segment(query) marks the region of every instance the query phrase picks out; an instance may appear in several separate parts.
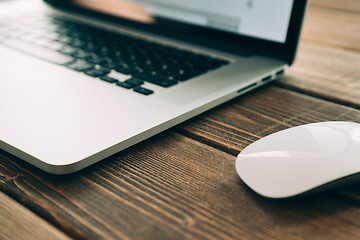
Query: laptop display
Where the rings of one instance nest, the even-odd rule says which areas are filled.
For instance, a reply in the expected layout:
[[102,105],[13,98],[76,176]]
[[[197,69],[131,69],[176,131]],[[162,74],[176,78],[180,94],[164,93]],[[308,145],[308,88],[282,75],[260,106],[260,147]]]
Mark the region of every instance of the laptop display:
[[285,0],[280,0],[275,2],[264,0],[237,0],[215,1],[208,3],[203,0],[185,0],[181,1],[173,0],[101,0],[97,1],[89,0],[74,0],[76,4],[98,11],[129,19],[146,23],[153,23],[160,18],[169,19],[208,28],[262,39],[281,43],[285,42],[293,5],[293,1]]

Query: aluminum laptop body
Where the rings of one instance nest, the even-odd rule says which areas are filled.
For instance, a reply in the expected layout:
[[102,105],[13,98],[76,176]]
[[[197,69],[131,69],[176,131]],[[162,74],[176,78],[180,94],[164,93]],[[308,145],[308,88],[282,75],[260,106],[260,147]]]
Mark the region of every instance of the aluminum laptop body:
[[[0,3],[0,148],[48,172],[56,174],[65,174],[75,172],[186,120],[275,79],[291,65],[294,59],[306,5],[306,1],[297,0],[270,1],[262,0],[254,1],[236,0],[216,1],[134,0],[130,1],[110,0],[99,1],[102,7],[94,1],[83,0],[65,1],[59,0],[46,2],[34,0],[17,1]],[[27,51],[27,44],[15,47],[1,27],[10,24],[13,18],[20,18],[25,22],[32,17],[39,18],[44,14],[59,17],[91,26],[114,33],[124,34],[159,44],[210,57],[226,62],[222,66],[178,83],[170,87],[157,85],[145,79],[143,87],[152,91],[149,96],[134,91],[66,67],[47,60],[46,49],[42,58]],[[115,8],[120,4],[129,4],[139,10],[146,20],[131,16],[126,16],[127,12]],[[125,75],[112,70],[112,78],[121,78]],[[35,28],[21,34],[26,38]],[[102,9],[107,4],[113,8]]]

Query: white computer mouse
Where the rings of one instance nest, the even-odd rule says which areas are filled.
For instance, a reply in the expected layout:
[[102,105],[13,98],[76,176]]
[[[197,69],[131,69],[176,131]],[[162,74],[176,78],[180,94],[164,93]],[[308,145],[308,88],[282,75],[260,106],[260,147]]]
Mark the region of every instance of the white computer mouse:
[[333,121],[308,124],[283,130],[265,137],[251,144],[242,151],[238,156],[236,162],[236,169],[239,176],[249,187],[262,196],[270,198],[287,198],[324,190],[341,185],[352,183],[357,181],[360,182],[360,123]]

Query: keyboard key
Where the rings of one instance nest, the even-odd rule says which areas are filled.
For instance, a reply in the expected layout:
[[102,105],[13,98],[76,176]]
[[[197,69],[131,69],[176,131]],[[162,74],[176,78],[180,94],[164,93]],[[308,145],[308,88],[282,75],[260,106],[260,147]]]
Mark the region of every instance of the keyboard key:
[[130,89],[134,87],[134,85],[130,83],[127,83],[126,81],[124,82],[117,82],[116,85],[120,86],[127,89]]
[[78,60],[74,62],[66,65],[67,67],[76,71],[84,71],[92,69],[96,66],[95,65],[87,62],[83,60]]
[[115,71],[122,73],[127,75],[135,71],[136,67],[137,66],[122,65],[121,66],[115,67]]
[[[100,65],[107,68],[111,69],[115,69],[116,65],[111,59],[107,58],[103,59],[105,60],[100,61],[100,63],[97,63]],[[92,59],[88,60],[91,62],[92,62]]]
[[138,86],[133,89],[134,91],[145,95],[149,95],[153,93],[154,93],[154,91],[149,89]]
[[84,73],[90,76],[95,77],[99,77],[107,75],[110,71],[111,70],[105,69],[91,69],[84,72]]
[[[90,54],[85,60],[92,63],[102,65],[103,62],[106,62],[108,58],[106,57],[100,56],[96,54]],[[113,68],[112,66],[111,69]],[[109,68],[108,66],[107,68]]]
[[71,55],[76,59],[85,59],[91,57],[92,54],[89,52],[87,52],[80,50],[76,51]]
[[126,80],[126,82],[134,85],[135,86],[141,85],[144,84],[144,81],[139,79],[132,78],[128,80]]
[[107,82],[112,83],[116,83],[119,81],[117,79],[107,76],[101,76],[100,79]]
[[141,72],[143,73],[139,72],[138,73],[134,73],[131,75],[135,78],[136,78],[155,84],[164,87],[169,87],[174,85],[177,84],[177,81],[170,78],[166,77],[156,74],[152,74]]

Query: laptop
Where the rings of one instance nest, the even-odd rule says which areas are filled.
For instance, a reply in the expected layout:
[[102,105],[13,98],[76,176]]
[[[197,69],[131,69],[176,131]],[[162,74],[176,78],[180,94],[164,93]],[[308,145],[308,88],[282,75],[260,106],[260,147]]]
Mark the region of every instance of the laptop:
[[294,60],[307,1],[299,0],[220,0],[79,0],[17,0],[3,2],[0,6],[0,64],[1,68],[0,87],[0,148],[48,172],[56,174],[67,174],[75,172],[223,103],[276,79],[292,64]]

